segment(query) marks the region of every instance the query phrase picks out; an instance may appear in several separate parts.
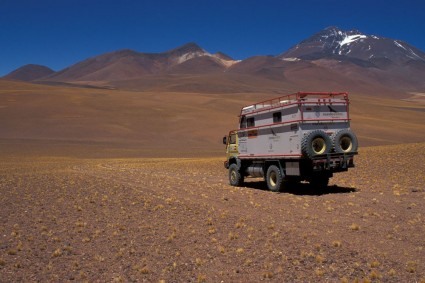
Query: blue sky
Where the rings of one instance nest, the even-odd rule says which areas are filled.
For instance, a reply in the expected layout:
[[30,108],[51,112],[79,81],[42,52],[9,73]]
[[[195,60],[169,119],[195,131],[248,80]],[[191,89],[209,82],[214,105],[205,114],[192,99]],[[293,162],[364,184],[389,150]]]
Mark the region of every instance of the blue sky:
[[127,0],[113,1],[107,0],[0,0],[0,77],[21,66],[29,63],[45,65],[57,71],[87,58],[107,52],[123,49],[131,49],[142,52],[163,52],[190,42],[195,42],[211,53],[221,51],[237,59],[243,59],[256,55],[277,55],[306,38],[328,26],[337,26],[343,29],[357,29],[367,34],[371,34],[403,40],[420,49],[425,51],[425,20],[424,22],[425,1],[413,0],[398,1],[384,0],[355,1],[311,0],[294,1],[276,0],[266,0],[256,1],[248,0],[220,1],[200,0],[196,1],[174,0],[133,1]]

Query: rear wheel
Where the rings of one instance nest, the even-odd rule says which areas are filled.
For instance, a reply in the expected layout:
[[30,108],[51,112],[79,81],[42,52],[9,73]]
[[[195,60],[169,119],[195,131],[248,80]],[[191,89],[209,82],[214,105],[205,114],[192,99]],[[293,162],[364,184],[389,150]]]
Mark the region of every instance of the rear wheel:
[[239,168],[237,164],[231,164],[229,167],[229,181],[230,185],[235,186],[242,186],[242,185],[244,181],[244,177],[240,172]]
[[272,165],[268,168],[266,176],[267,185],[270,191],[276,192],[280,191],[282,186],[284,175],[281,171],[279,167],[275,165]]

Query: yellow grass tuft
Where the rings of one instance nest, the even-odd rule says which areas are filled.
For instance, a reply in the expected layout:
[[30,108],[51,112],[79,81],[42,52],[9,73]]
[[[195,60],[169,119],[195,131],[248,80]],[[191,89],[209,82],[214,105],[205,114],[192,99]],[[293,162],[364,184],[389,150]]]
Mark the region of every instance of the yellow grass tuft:
[[396,271],[394,269],[390,269],[388,272],[388,275],[392,277],[396,275]]
[[315,259],[317,263],[321,264],[322,263],[326,260],[325,259],[323,256],[319,255],[317,255]]
[[375,281],[376,280],[382,278],[382,277],[376,270],[372,270],[372,271],[369,275],[369,277],[370,279]]
[[360,226],[357,224],[354,223],[350,225],[349,228],[354,231],[356,231],[360,230]]
[[233,240],[238,239],[238,235],[232,232],[229,232],[228,236],[229,240]]
[[319,268],[315,269],[315,274],[320,277],[322,277],[325,273],[326,272],[322,269]]
[[59,248],[57,249],[52,253],[52,257],[58,257],[62,255],[63,253],[63,251]]
[[417,266],[417,262],[413,261],[408,261],[406,264],[406,271],[410,273],[415,273],[416,271]]
[[195,261],[195,262],[197,266],[201,266],[203,263],[203,262],[200,258],[196,258]]
[[202,283],[207,281],[207,279],[206,275],[202,274],[199,274],[197,277],[197,281],[198,283]]

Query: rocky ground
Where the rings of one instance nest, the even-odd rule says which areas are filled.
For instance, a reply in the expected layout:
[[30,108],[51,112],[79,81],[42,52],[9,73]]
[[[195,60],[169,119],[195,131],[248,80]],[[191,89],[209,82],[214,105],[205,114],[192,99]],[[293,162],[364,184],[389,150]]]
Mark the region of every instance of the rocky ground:
[[285,282],[352,282],[358,280],[362,282],[425,282],[425,170],[423,166],[425,143],[363,148],[356,158],[356,167],[348,172],[335,175],[325,193],[318,193],[305,183],[281,193],[270,193],[262,180],[249,180],[243,188],[228,186],[227,173],[222,164],[223,158],[163,159],[94,159],[33,156],[24,158],[4,157],[0,164],[0,282],[56,281],[121,282],[254,282],[262,281]]

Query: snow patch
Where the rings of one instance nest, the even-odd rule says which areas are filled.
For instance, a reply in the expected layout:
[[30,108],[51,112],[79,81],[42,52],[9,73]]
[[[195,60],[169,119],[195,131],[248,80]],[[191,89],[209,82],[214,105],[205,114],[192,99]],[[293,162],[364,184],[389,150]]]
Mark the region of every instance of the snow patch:
[[407,51],[407,49],[402,45],[396,41],[394,41],[394,44],[398,47],[403,49]]
[[285,58],[282,58],[283,61],[287,61],[292,62],[300,61],[301,59],[294,57],[289,57]]
[[227,68],[241,61],[242,60],[227,60],[223,59],[216,55],[211,54],[205,51],[195,51],[197,52],[192,52],[186,53],[174,59],[174,63],[176,64],[180,64],[184,62],[194,58],[206,56],[212,58],[218,63]]
[[180,56],[175,59],[176,64],[180,64],[184,62],[197,57],[204,56],[208,54],[211,55],[211,54],[204,52],[188,52],[190,53],[186,53]]
[[418,55],[417,55],[410,47],[408,51],[411,51],[409,52],[417,58],[417,59],[424,60],[423,58],[422,58]]
[[241,62],[241,60],[226,60],[219,57],[218,56],[209,54],[208,56],[212,57],[218,63],[222,65],[227,68],[228,68],[237,63]]
[[365,35],[359,34],[355,34],[357,35],[351,35],[347,36],[340,42],[340,46],[347,45],[351,44],[351,43],[361,39],[364,39],[368,37]]

